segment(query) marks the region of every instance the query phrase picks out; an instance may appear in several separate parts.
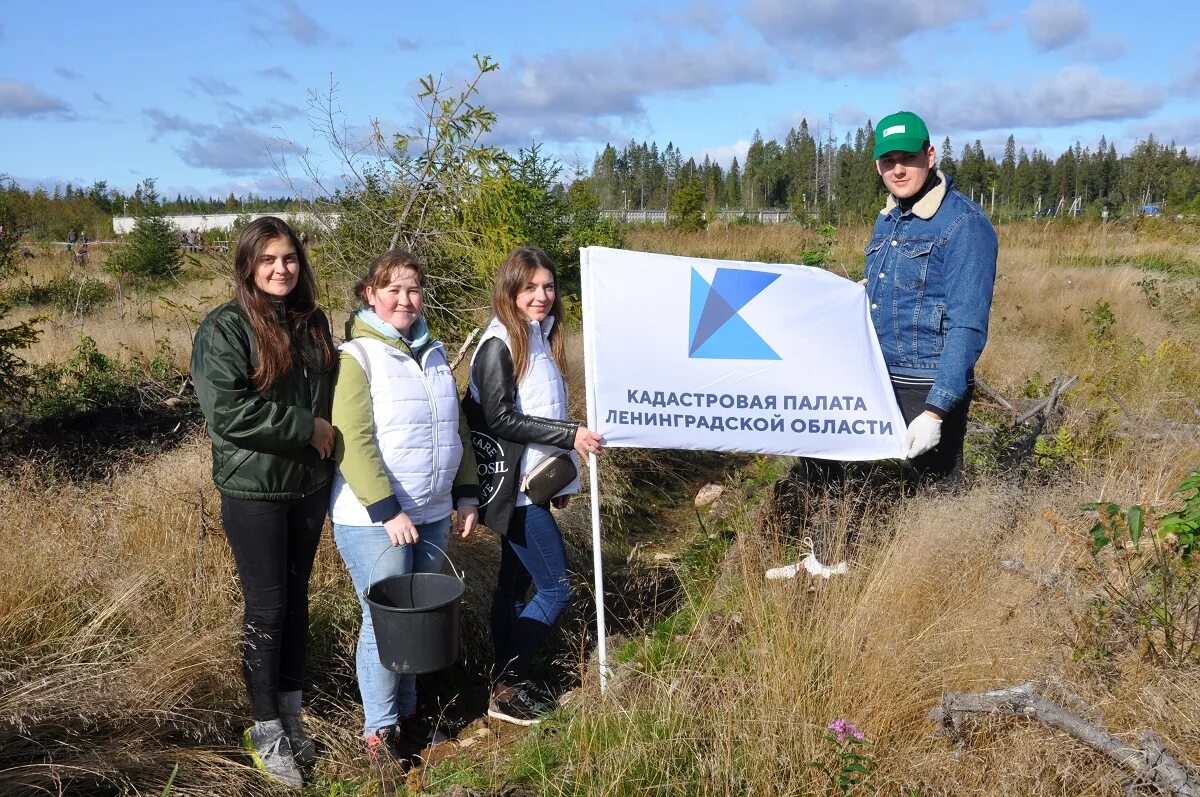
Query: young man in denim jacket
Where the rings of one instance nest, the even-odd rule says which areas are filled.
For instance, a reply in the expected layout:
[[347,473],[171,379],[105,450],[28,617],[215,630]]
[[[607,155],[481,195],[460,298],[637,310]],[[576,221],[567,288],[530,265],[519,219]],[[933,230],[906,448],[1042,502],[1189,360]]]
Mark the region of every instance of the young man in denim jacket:
[[998,245],[996,232],[980,207],[954,188],[951,179],[936,169],[936,154],[923,119],[906,110],[883,117],[875,129],[875,165],[890,195],[866,247],[866,286],[875,330],[906,422],[906,454],[920,481],[942,481],[951,486],[961,483],[965,430],[974,381],[974,366],[984,348],[993,293]]

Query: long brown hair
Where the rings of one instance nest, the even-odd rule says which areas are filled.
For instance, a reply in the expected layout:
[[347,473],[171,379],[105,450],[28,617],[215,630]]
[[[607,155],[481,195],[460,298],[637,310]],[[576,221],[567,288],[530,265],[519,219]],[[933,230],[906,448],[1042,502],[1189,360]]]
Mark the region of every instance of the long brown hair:
[[538,269],[543,268],[550,272],[555,281],[555,296],[550,313],[555,321],[548,338],[551,354],[561,373],[565,373],[565,345],[562,331],[563,311],[554,262],[544,251],[537,247],[523,246],[513,250],[502,265],[497,275],[492,300],[493,312],[505,327],[508,334],[514,369],[514,381],[519,384],[529,366],[529,321],[517,307],[516,297],[531,280]]
[[[255,387],[260,392],[268,389],[295,367],[299,352],[294,349],[292,341],[308,337],[314,341],[321,354],[321,362],[310,364],[325,372],[334,365],[334,349],[326,317],[317,305],[317,285],[306,256],[305,248],[287,223],[275,216],[263,216],[249,223],[242,231],[237,240],[234,259],[237,303],[247,317],[257,344],[259,362],[251,378]],[[287,238],[296,252],[299,266],[297,284],[284,299],[282,314],[276,302],[255,285],[256,266],[268,242],[279,238]]]

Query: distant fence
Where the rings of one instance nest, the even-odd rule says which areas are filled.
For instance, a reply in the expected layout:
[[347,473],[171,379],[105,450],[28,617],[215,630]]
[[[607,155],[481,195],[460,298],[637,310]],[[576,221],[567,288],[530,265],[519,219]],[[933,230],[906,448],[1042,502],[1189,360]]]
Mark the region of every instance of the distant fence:
[[[768,210],[724,209],[711,214],[713,219],[728,221],[741,218],[763,224],[778,224],[792,219],[791,211],[784,210]],[[598,211],[602,217],[614,219],[629,223],[665,224],[668,220],[668,211],[661,209],[620,210],[605,210]],[[711,220],[710,214],[705,212],[705,218]]]
[[[338,213],[320,214],[305,212],[265,212],[261,213],[238,214],[234,213],[207,214],[171,215],[163,217],[180,231],[198,230],[202,232],[213,230],[231,230],[240,217],[252,220],[265,216],[277,216],[290,223],[299,223],[322,227],[336,227],[340,217]],[[137,222],[137,217],[115,216],[112,221],[115,234],[127,234],[133,230]]]
[[[340,218],[338,213],[318,214],[307,212],[266,212],[246,214],[227,213],[209,214],[170,215],[164,217],[176,228],[182,232],[193,230],[206,231],[231,229],[239,218],[256,219],[263,216],[278,216],[291,223],[299,223],[322,227],[336,227]],[[791,211],[774,209],[755,210],[739,208],[727,208],[703,215],[709,220],[731,221],[735,219],[744,219],[762,224],[776,224],[792,220]],[[664,209],[605,209],[599,211],[600,216],[634,224],[666,224],[668,220],[668,211]],[[137,217],[115,216],[112,221],[115,234],[124,235],[132,231],[137,222]]]

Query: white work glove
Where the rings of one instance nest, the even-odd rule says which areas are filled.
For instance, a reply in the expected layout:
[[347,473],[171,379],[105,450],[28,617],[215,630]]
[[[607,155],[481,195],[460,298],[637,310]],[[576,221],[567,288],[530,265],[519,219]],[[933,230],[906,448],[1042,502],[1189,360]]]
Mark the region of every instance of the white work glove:
[[942,420],[925,412],[921,412],[908,426],[905,438],[905,458],[912,459],[932,449],[940,442]]

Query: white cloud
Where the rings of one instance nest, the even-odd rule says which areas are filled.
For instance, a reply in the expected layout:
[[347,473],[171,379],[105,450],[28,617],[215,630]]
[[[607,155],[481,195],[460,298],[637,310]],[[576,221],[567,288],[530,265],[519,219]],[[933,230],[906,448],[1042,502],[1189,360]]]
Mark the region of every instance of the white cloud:
[[701,164],[706,156],[726,170],[730,167],[732,160],[736,157],[739,163],[739,168],[745,164],[746,158],[751,142],[745,139],[740,139],[734,143],[705,148],[689,154],[688,157],[694,158],[697,164]]
[[49,95],[32,85],[14,80],[0,79],[0,118],[30,118],[47,117],[65,119],[73,118],[74,114],[66,102],[59,98]]
[[768,43],[820,74],[827,75],[852,73],[877,74],[903,66],[904,60],[898,45],[908,38],[925,31],[940,29],[962,20],[982,17],[987,10],[984,0],[831,0],[811,0],[804,2],[789,0],[751,0],[745,13],[746,17]]
[[1089,13],[1079,0],[1035,0],[1023,13],[1026,30],[1035,47],[1043,51],[1053,50],[1080,40],[1089,33],[1091,24]]
[[201,136],[195,136],[177,151],[184,162],[193,167],[214,169],[232,174],[267,170],[272,167],[268,150],[275,153],[296,151],[292,146],[258,130],[241,125],[214,127]]
[[1108,62],[1115,61],[1125,56],[1128,52],[1128,44],[1122,36],[1094,36],[1078,44],[1071,49],[1082,61],[1101,62]]
[[222,124],[203,123],[155,108],[142,109],[144,116],[149,120],[152,129],[151,140],[155,141],[165,134],[182,136],[182,143],[175,149],[185,164],[199,168],[212,168],[232,175],[266,171],[273,168],[268,150],[277,156],[300,152],[297,145],[255,128],[247,120],[259,123],[269,121],[268,117],[284,108],[300,112],[292,106],[266,106],[248,111],[226,104],[233,112],[231,119]]
[[249,108],[244,108],[231,102],[222,103],[230,115],[229,119],[239,124],[250,125],[262,125],[284,120],[296,118],[303,115],[304,111],[300,108],[290,104],[279,102],[265,103],[261,105]]
[[979,80],[924,87],[911,94],[907,105],[925,116],[935,137],[961,130],[1010,129],[1020,127],[1058,127],[1086,121],[1132,119],[1146,116],[1162,105],[1162,92],[1153,85],[1135,85],[1124,79],[1105,77],[1092,67],[1067,67],[1057,74],[1027,85],[1015,85]]
[[736,43],[725,43],[702,48],[687,49],[673,45],[647,51],[630,45],[619,50],[605,49],[594,54],[555,53],[536,60],[519,58],[511,68],[502,69],[493,82],[484,84],[481,94],[484,105],[499,115],[498,143],[527,143],[532,139],[556,141],[592,140],[599,141],[614,139],[610,124],[619,118],[627,129],[629,124],[645,120],[645,96],[698,92],[718,86],[771,82],[774,73],[760,55]]
[[1200,50],[1197,50],[1193,56],[1192,62],[1187,70],[1173,81],[1172,86],[1174,89],[1186,95],[1191,96],[1200,95]]
[[205,135],[213,126],[187,118],[169,113],[161,109],[155,108],[143,109],[143,113],[151,123],[152,130],[151,141],[157,140],[163,133],[183,132],[198,136]]
[[296,78],[290,72],[281,66],[276,66],[257,71],[257,74],[262,77],[273,78],[287,82],[296,83]]
[[1173,142],[1178,147],[1186,147],[1193,158],[1200,152],[1200,116],[1192,116],[1170,121],[1159,120],[1131,125],[1125,131],[1128,140],[1122,148],[1121,142],[1116,142],[1120,152],[1129,152],[1137,140],[1144,140],[1152,135],[1156,141],[1165,146]]
[[206,94],[212,97],[218,97],[235,96],[240,94],[240,90],[236,87],[218,78],[205,76],[193,76],[190,80],[192,84]]
[[668,8],[657,15],[659,25],[671,30],[684,29],[699,30],[718,38],[725,32],[730,12],[726,5],[718,0],[692,0],[682,10]]
[[[320,45],[330,43],[340,46],[345,46],[346,42],[333,36],[318,20],[304,12],[294,0],[282,0],[283,15],[275,20],[265,25],[251,25],[251,31],[257,37],[271,41],[281,38],[287,38],[307,47],[316,47]],[[327,9],[336,9],[331,5]]]
[[328,36],[326,31],[316,20],[302,11],[294,0],[285,0],[284,4],[287,12],[284,22],[287,31],[296,41],[311,46],[317,44]]

